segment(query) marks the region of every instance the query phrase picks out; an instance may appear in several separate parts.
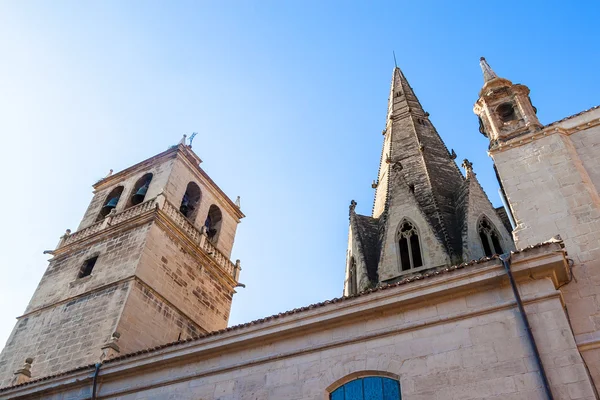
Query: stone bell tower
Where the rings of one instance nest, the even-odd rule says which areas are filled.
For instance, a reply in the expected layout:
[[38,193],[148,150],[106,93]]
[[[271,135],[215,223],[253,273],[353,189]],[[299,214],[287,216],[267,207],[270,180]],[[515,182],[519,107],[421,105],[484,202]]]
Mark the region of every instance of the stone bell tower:
[[490,140],[489,154],[492,158],[503,190],[516,224],[513,234],[517,248],[523,248],[546,240],[559,234],[568,253],[572,277],[571,281],[560,288],[561,296],[568,313],[576,344],[598,389],[600,384],[600,280],[600,174],[597,166],[600,155],[600,107],[595,107],[542,126],[535,115],[535,110],[528,98],[529,89],[522,85],[515,85],[495,74],[483,58],[481,64],[484,76],[484,85],[473,111],[479,116],[485,134]]
[[480,132],[490,139],[490,148],[508,140],[533,131],[540,130],[542,127],[536,115],[537,111],[531,102],[529,95],[530,91],[528,87],[520,84],[514,84],[508,80],[497,76],[488,64],[484,57],[481,57],[480,62],[484,78],[484,85],[480,92],[480,97],[475,106],[474,111],[479,116]]
[[94,196],[76,232],[67,231],[61,238],[57,248],[49,253],[53,256],[25,312],[21,315],[0,357],[0,387],[46,376],[99,361],[104,358],[136,351],[222,329],[227,326],[233,294],[238,283],[240,264],[229,261],[237,225],[244,216],[237,204],[231,201],[200,167],[201,161],[184,139],[179,145],[115,174],[111,174],[94,184]]

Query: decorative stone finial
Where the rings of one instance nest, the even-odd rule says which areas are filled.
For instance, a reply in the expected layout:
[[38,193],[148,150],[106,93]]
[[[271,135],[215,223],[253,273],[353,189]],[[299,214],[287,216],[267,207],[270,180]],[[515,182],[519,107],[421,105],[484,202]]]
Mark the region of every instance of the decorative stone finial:
[[355,212],[355,207],[356,209],[357,202],[353,200],[352,199],[349,207],[350,214],[351,213]]
[[480,57],[480,64],[483,74],[485,84],[486,83],[498,77],[496,74],[489,65],[484,57]]
[[235,203],[236,207],[240,208],[241,206],[241,200],[240,196],[236,196],[238,197],[236,198]]
[[374,180],[372,181],[372,185],[371,185],[373,189],[377,188],[378,184],[378,182]]
[[464,159],[462,165],[462,166],[465,170],[466,176],[467,178],[474,177],[475,175],[475,173],[473,171],[473,163],[469,162],[469,160],[468,159]]
[[233,271],[234,279],[237,281],[239,281],[239,277],[241,269],[241,261],[238,259],[236,259],[234,267],[234,273]]
[[455,153],[454,149],[451,149],[450,159],[451,158],[453,160],[457,158],[457,154]]
[[105,177],[105,179],[111,176],[112,176],[113,173],[113,169],[110,169],[108,173]]
[[[66,229],[65,233],[59,238],[59,242],[56,248],[57,249],[61,247],[64,243],[67,238],[71,235],[71,231],[70,229]],[[49,252],[44,251],[44,254],[52,254],[52,252],[48,251]]]
[[33,359],[28,357],[24,362],[23,366],[14,372],[14,376],[12,381],[12,385],[18,385],[27,382],[31,379],[31,372],[30,370],[32,365]]
[[115,356],[120,353],[120,349],[117,343],[120,337],[120,332],[113,332],[109,340],[101,347],[102,351],[100,361],[103,361],[107,359]]
[[183,145],[187,145],[186,144],[187,135],[185,134],[183,134],[183,136],[179,143],[179,144]]

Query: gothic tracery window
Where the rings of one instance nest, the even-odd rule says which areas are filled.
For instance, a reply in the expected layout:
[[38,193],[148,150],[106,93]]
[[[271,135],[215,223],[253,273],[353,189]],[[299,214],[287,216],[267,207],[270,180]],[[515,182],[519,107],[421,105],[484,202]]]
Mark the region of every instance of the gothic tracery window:
[[420,267],[423,265],[418,231],[414,225],[408,220],[404,220],[400,225],[398,233],[398,237],[400,257],[401,270],[406,271],[411,269]]
[[400,387],[398,380],[385,377],[375,376],[356,379],[349,382],[338,388],[330,394],[330,400],[401,400]]
[[500,244],[500,240],[499,235],[496,229],[486,217],[482,217],[479,222],[478,227],[478,231],[485,255],[489,257],[495,254],[502,254],[503,252],[502,248]]

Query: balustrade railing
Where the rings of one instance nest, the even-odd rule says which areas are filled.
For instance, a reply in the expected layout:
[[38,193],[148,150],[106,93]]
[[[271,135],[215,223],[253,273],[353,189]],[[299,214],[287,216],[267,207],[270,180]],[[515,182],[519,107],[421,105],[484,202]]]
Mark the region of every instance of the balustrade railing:
[[115,225],[119,223],[132,218],[145,212],[151,210],[155,205],[157,199],[154,198],[147,201],[127,209],[115,214],[109,214],[102,220],[88,227],[64,237],[64,238],[59,247],[67,245],[90,236],[102,230],[108,226]]
[[204,232],[196,228],[175,206],[159,196],[115,214],[108,214],[103,220],[81,230],[71,234],[68,233],[62,237],[58,247],[64,246],[86,238],[106,228],[128,220],[144,213],[158,207],[184,232],[226,272],[236,279],[236,265],[226,256],[215,247]]
[[165,201],[162,209],[171,219],[174,222],[196,242],[220,267],[233,277],[235,278],[235,264],[229,260],[229,258],[219,251],[210,241],[206,235],[199,230],[173,205],[167,201]]

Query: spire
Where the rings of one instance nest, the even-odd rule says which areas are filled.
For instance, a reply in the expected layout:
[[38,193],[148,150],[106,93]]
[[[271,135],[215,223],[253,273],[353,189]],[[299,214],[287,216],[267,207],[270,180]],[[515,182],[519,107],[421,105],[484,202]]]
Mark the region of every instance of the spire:
[[389,100],[388,117],[393,116],[401,115],[405,113],[413,113],[416,111],[420,114],[424,115],[425,114],[418,99],[403,73],[399,67],[395,67],[393,73],[390,97]]
[[483,74],[485,84],[493,79],[499,78],[489,65],[484,57],[480,57],[480,64]]

